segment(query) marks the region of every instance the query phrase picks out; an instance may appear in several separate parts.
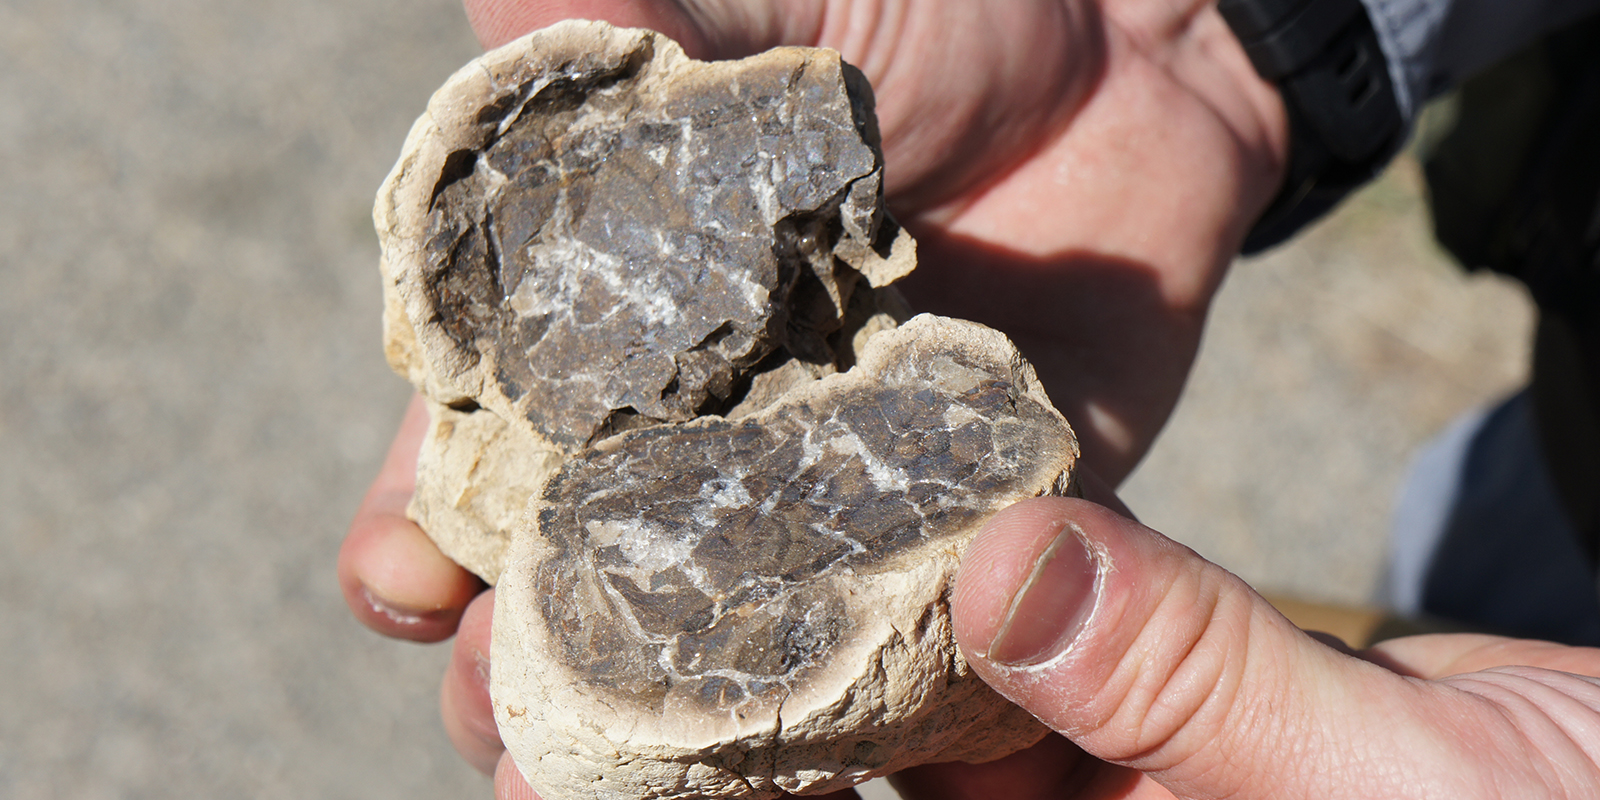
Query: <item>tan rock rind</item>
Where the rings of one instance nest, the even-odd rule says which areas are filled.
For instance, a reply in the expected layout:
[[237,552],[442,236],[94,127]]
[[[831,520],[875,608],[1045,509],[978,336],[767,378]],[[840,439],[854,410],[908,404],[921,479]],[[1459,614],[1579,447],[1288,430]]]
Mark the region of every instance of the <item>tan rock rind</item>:
[[565,456],[516,425],[511,424],[484,408],[462,409],[427,401],[431,421],[418,456],[418,482],[407,512],[451,559],[464,566],[491,585],[497,582],[512,530],[518,526],[528,501],[561,464]]
[[[515,535],[497,593],[491,690],[502,738],[533,787],[551,800],[775,796],[780,791],[822,794],[909,766],[939,760],[996,758],[1036,742],[1046,729],[983,685],[962,660],[950,629],[947,601],[959,556],[990,514],[1024,497],[1069,492],[1078,448],[1069,428],[1040,391],[1031,368],[1001,334],[975,324],[924,315],[871,339],[857,367],[800,388],[741,423],[714,418],[618,436],[569,460],[529,509],[530,530]],[[903,498],[873,525],[866,496]],[[873,432],[867,396],[884,404],[891,428]],[[804,440],[792,458],[760,437],[775,430],[780,441]]]

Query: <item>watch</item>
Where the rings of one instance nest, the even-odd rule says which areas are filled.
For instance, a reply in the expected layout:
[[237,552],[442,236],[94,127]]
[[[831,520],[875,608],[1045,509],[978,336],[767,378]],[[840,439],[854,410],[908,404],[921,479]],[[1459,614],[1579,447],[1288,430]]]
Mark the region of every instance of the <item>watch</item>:
[[1290,146],[1283,187],[1246,237],[1242,252],[1250,255],[1282,242],[1332,208],[1350,192],[1378,174],[1402,142],[1405,131],[1388,66],[1362,0],[1219,0],[1218,9],[1241,42],[1257,73],[1279,86],[1288,115]]

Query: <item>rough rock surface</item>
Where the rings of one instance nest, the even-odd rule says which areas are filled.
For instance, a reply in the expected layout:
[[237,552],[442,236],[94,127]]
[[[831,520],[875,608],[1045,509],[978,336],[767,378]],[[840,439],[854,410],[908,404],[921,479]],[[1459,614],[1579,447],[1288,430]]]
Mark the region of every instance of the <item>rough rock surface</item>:
[[498,586],[492,684],[502,736],[531,783],[548,798],[772,797],[780,790],[821,793],[928,760],[996,758],[1036,741],[1045,729],[971,676],[952,639],[946,601],[958,556],[987,515],[1020,498],[1069,490],[1077,443],[1017,352],[1001,334],[971,323],[912,315],[890,284],[914,267],[914,244],[881,210],[881,155],[866,81],[830,51],[787,47],[737,62],[696,63],[659,34],[573,21],[533,34],[470,63],[438,91],[414,127],[374,209],[383,251],[386,351],[393,367],[416,385],[432,411],[410,513],[450,556]]
[[[419,457],[417,486],[408,511],[449,556],[491,584],[497,583],[509,538],[535,491],[563,461],[566,455],[524,424],[508,421],[470,401],[447,404],[428,400],[431,423]],[[867,340],[877,332],[892,328],[912,315],[892,287],[854,292],[841,329],[830,339],[836,362],[817,364],[795,359],[782,352],[745,377],[749,387],[724,416],[737,419],[767,406],[797,386],[850,367]]]
[[545,446],[536,436],[481,407],[467,410],[429,402],[431,422],[419,454],[417,485],[408,512],[449,555],[491,584],[497,583],[511,531],[519,524],[529,500],[563,461],[562,454]]
[[933,760],[998,758],[1038,739],[1044,728],[970,674],[953,641],[946,603],[959,556],[988,515],[1024,497],[1067,492],[1078,448],[1070,430],[1037,386],[1032,370],[1001,334],[975,324],[924,315],[872,339],[857,367],[798,389],[780,403],[741,421],[710,418],[615,436],[566,463],[529,509],[528,530],[514,538],[496,598],[492,691],[502,738],[537,790],[550,798],[751,797],[837,790],[874,775]]
[[[380,192],[375,217],[384,251],[387,349],[393,364],[439,406],[481,407],[524,428],[547,452],[567,454],[622,430],[725,412],[745,398],[752,375],[793,362],[809,365],[812,378],[833,370],[841,359],[838,334],[854,298],[897,279],[914,264],[910,240],[881,211],[881,164],[866,82],[831,52],[787,47],[736,63],[702,63],[685,58],[675,43],[649,32],[582,23],[561,25],[488,54],[451,77],[413,128],[399,162]],[[450,517],[442,500],[414,510],[431,531],[477,530],[478,510]],[[423,487],[418,496],[447,497],[441,487]],[[472,566],[487,578],[498,570],[489,562]],[[483,548],[470,541],[451,553]]]

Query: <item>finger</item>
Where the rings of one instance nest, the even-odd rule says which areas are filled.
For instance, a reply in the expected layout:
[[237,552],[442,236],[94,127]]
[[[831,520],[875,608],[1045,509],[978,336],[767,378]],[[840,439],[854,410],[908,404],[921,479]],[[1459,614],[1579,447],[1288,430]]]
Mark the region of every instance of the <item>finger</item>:
[[541,800],[540,796],[531,788],[508,754],[502,754],[494,770],[495,800]]
[[1083,751],[1062,737],[1051,735],[1032,747],[997,760],[979,764],[952,762],[914,767],[891,776],[890,782],[905,800],[978,800],[991,797],[1012,800],[1052,800],[1080,795],[1096,767]]
[[622,27],[639,27],[658,31],[679,42],[691,56],[704,57],[705,42],[679,3],[659,0],[547,0],[543,3],[524,0],[465,0],[464,4],[469,22],[485,49],[493,49],[527,33],[569,18],[600,20]]
[[1571,769],[1554,770],[1534,741],[1551,741],[1550,726],[1539,727],[1537,714],[1510,714],[1504,680],[1496,679],[1501,696],[1413,680],[1326,647],[1293,626],[1237,578],[1153,531],[1086,501],[1050,497],[1019,504],[997,516],[975,541],[961,567],[952,606],[958,640],[974,669],[1001,692],[1096,757],[1143,771],[1183,798],[1262,798],[1303,795],[1313,785],[1326,797],[1402,796],[1422,785],[1442,796],[1471,797],[1505,781],[1538,787],[1555,776],[1587,776],[1581,756],[1557,747]]
[[490,662],[490,639],[494,592],[490,590],[480,594],[463,613],[452,651],[452,657],[442,681],[440,703],[445,729],[456,749],[468,762],[486,774],[494,774],[505,749],[497,729],[489,692]]
[[1514,665],[1520,665],[1585,675],[1600,675],[1600,649],[1568,646],[1547,642],[1474,634],[1436,634],[1405,637],[1386,641],[1356,654],[1402,674],[1425,679],[1434,679]]
[[1109,509],[1126,518],[1136,520],[1137,518],[1116,493],[1114,488],[1094,471],[1083,467],[1081,460],[1075,473],[1079,485],[1080,495],[1083,499]]
[[[534,791],[507,753],[501,757],[494,770],[495,800],[541,800],[540,795]],[[819,800],[860,800],[859,795],[853,789],[849,789],[818,796],[809,796]],[[784,792],[781,797],[794,797]]]
[[359,507],[340,552],[337,569],[341,589],[354,615],[367,626],[387,636],[427,642],[444,640],[453,633],[464,607],[484,587],[478,579],[442,554],[421,529],[406,517],[406,507],[415,488],[416,457],[429,420],[421,399],[414,396],[380,472]]

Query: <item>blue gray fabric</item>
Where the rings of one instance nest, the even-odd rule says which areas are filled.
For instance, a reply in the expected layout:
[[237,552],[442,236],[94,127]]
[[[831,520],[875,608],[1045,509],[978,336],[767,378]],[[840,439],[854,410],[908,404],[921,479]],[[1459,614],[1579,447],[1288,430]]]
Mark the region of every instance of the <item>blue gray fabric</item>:
[[1539,448],[1529,395],[1524,390],[1494,409],[1465,416],[1418,455],[1396,507],[1386,599],[1399,613],[1451,619],[1479,629],[1589,646],[1600,645],[1600,600],[1575,531],[1559,501]]
[[1525,45],[1538,36],[1600,10],[1600,0],[1364,0],[1389,64],[1402,116],[1410,121],[1428,100]]

